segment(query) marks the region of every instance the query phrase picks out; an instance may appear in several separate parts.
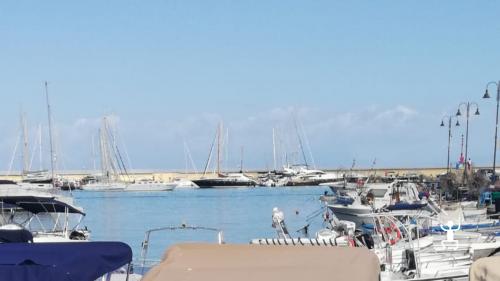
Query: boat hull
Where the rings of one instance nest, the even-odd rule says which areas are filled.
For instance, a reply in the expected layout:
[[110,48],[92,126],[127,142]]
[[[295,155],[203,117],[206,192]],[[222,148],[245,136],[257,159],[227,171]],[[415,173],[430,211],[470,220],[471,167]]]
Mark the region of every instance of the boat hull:
[[249,181],[227,180],[229,179],[201,179],[199,180],[193,180],[193,183],[197,185],[200,188],[221,188],[240,187],[252,187],[256,185],[255,182]]
[[361,228],[363,224],[373,224],[373,218],[361,216],[362,215],[366,215],[372,213],[372,209],[368,207],[364,206],[359,206],[359,208],[355,208],[350,205],[343,205],[336,204],[332,205],[328,205],[328,207],[335,215],[339,220],[351,221],[355,223],[357,228]]

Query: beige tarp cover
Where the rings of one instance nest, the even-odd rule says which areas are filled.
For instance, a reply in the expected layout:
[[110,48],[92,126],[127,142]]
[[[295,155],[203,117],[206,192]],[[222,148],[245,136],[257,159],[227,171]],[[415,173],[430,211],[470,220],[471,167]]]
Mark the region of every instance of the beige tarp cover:
[[492,256],[494,257],[483,258],[479,259],[473,263],[470,268],[469,279],[471,281],[496,281],[500,280],[500,256]]
[[331,247],[320,247],[304,246],[300,247],[284,246],[241,245],[193,244],[179,244],[171,247],[165,254],[161,263],[150,270],[142,281],[264,281],[277,281],[281,280],[290,281],[324,280],[341,281],[378,281],[380,268],[377,256],[365,248]]

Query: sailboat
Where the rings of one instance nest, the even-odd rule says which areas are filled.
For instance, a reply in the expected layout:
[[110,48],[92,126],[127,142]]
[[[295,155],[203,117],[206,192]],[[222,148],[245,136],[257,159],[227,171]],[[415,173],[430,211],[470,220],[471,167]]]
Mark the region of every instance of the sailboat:
[[[29,189],[41,189],[48,190],[55,187],[54,180],[55,182],[55,155],[53,147],[52,130],[52,122],[51,109],[49,101],[48,88],[48,83],[45,81],[45,89],[48,119],[49,131],[50,149],[51,169],[50,171],[41,169],[39,170],[31,170],[31,167],[29,155],[29,141],[27,121],[25,113],[21,112],[21,118],[22,150],[22,180],[19,184],[19,186]],[[42,132],[41,127],[39,128],[40,162],[41,167],[41,158],[42,150],[41,146]]]
[[99,191],[170,191],[174,189],[173,185],[165,183],[161,181],[146,179],[138,181],[132,180],[130,178],[120,150],[116,142],[116,137],[111,128],[107,117],[103,117],[102,124],[99,133],[100,163],[101,161],[101,174],[96,176],[81,188],[84,190]]
[[[245,187],[256,186],[257,182],[247,176],[243,174],[243,162],[241,159],[240,169],[240,173],[233,173],[223,174],[220,172],[221,152],[221,146],[222,122],[218,127],[216,136],[212,144],[209,155],[202,178],[197,180],[192,181],[200,188],[211,188],[234,187]],[[215,144],[215,139],[217,142],[217,174],[215,177],[205,178],[206,173],[212,156],[213,149]]]

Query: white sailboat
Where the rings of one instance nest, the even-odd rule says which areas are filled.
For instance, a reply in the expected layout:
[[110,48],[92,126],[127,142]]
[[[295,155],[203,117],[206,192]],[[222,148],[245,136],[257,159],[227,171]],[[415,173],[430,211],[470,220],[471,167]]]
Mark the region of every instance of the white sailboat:
[[107,117],[104,117],[102,121],[102,125],[99,131],[99,146],[100,154],[101,174],[96,176],[94,180],[82,186],[82,190],[95,191],[170,191],[174,189],[175,185],[159,181],[149,179],[139,180],[140,181],[131,180],[126,167],[120,150],[116,141],[116,137],[111,128]]
[[52,131],[52,121],[51,108],[49,100],[48,87],[48,83],[45,81],[45,90],[47,110],[49,130],[50,150],[50,161],[51,169],[50,171],[42,169],[42,132],[41,125],[39,126],[38,135],[40,162],[40,170],[32,170],[32,160],[30,156],[29,138],[27,121],[25,112],[21,112],[20,120],[22,140],[21,138],[22,148],[21,152],[22,154],[22,173],[21,171],[22,180],[19,184],[22,188],[41,190],[50,190],[54,188],[55,174],[55,162],[56,158],[53,146]]

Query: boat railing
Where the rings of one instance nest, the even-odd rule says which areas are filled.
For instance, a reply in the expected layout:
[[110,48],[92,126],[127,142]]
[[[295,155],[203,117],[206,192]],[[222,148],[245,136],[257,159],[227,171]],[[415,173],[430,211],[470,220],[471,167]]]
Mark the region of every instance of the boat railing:
[[469,276],[468,274],[461,274],[459,275],[453,275],[437,277],[429,277],[412,279],[398,280],[393,280],[396,281],[436,281],[445,280],[447,281],[452,280],[456,280],[466,278],[470,277]]
[[151,264],[156,261],[149,259],[148,261],[147,257],[149,246],[151,233],[165,231],[191,230],[198,230],[216,232],[217,234],[217,240],[218,244],[224,244],[223,231],[220,229],[210,227],[198,226],[191,226],[183,223],[179,226],[170,226],[158,228],[150,229],[145,232],[145,238],[141,245],[142,249],[141,250],[141,267],[143,272],[147,265]]

